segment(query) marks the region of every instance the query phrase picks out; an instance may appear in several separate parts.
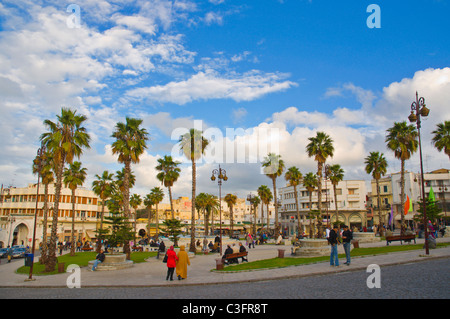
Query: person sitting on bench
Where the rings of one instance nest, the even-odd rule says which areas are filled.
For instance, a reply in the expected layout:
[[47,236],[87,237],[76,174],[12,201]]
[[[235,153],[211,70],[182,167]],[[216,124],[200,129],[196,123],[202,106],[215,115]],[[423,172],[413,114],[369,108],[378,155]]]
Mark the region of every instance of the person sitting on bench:
[[227,249],[226,249],[222,258],[224,261],[225,259],[225,263],[233,263],[238,262],[237,259],[238,258],[234,258],[227,261],[226,259],[227,255],[233,254],[234,253],[230,245],[227,245]]

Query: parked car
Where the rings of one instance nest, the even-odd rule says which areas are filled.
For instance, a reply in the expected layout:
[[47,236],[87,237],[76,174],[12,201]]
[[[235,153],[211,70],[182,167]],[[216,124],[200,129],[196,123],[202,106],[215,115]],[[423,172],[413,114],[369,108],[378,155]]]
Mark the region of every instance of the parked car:
[[0,258],[6,258],[7,256],[8,248],[0,248]]
[[13,253],[12,257],[15,258],[24,258],[26,253],[27,253],[27,252],[26,248],[15,248],[17,249],[13,249]]

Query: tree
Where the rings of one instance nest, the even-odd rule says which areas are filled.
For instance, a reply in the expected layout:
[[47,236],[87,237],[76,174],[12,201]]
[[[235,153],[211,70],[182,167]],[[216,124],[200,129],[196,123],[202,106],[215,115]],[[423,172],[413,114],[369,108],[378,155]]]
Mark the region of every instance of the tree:
[[251,206],[252,209],[253,207],[254,212],[253,221],[254,219],[253,228],[253,235],[256,235],[256,216],[257,208],[261,201],[261,199],[257,196],[252,196],[249,201]]
[[71,242],[71,250],[70,255],[75,257],[75,245],[76,247],[75,240],[75,193],[78,186],[82,186],[86,178],[87,173],[87,169],[81,167],[81,162],[76,161],[70,164],[69,168],[64,171],[64,180],[65,186],[71,189],[72,195],[72,219]]
[[148,193],[144,199],[144,204],[148,211],[148,223],[147,227],[148,237],[150,237],[150,233],[151,217],[151,208],[154,204],[155,206],[155,199],[152,195],[151,193]]
[[[388,149],[394,152],[395,157],[401,161],[401,196],[400,201],[401,203],[400,208],[401,206],[400,212],[404,212],[405,194],[405,184],[404,180],[405,168],[405,161],[409,159],[413,153],[417,151],[418,143],[418,131],[414,125],[408,125],[405,120],[402,122],[395,122],[393,127],[389,128],[387,131],[387,135],[385,140]],[[404,215],[405,214],[401,213],[401,233],[403,234],[405,228]]]
[[269,153],[267,157],[263,161],[262,165],[265,175],[269,177],[272,181],[273,185],[273,194],[275,210],[275,227],[274,231],[276,236],[280,233],[280,226],[278,220],[278,205],[277,196],[276,181],[277,177],[281,176],[285,168],[285,164],[280,155],[277,155],[273,153]]
[[[317,175],[311,172],[310,172],[308,173],[307,173],[303,180],[303,186],[308,190],[309,198],[309,207],[310,211],[309,215],[312,216],[312,194],[314,190],[317,186],[318,184],[318,180]],[[314,231],[312,231],[312,224],[310,219],[310,238],[313,238]]]
[[48,246],[47,248],[48,239],[47,241],[48,207],[48,185],[54,182],[54,163],[52,155],[47,149],[41,156],[37,156],[34,160],[32,169],[34,174],[40,174],[44,188],[44,194],[43,217],[43,232],[41,253],[40,262],[42,264],[46,264]]
[[169,196],[171,211],[171,218],[174,219],[174,213],[172,199],[172,195],[171,188],[178,179],[180,175],[181,170],[177,166],[181,163],[179,162],[173,161],[172,156],[167,156],[167,155],[162,158],[158,159],[158,164],[155,169],[161,173],[156,174],[159,181],[160,180],[163,185],[168,188]]
[[[273,195],[271,191],[268,186],[264,185],[262,185],[258,188],[257,192],[259,196],[261,202],[265,205],[266,205],[267,215],[267,230],[269,231],[270,222],[269,207],[270,202],[273,200]],[[264,223],[264,218],[263,205],[261,205],[261,212],[262,226]],[[255,213],[255,219],[256,217],[256,211]]]
[[230,222],[231,234],[233,234],[234,215],[233,210],[233,206],[236,205],[237,200],[237,196],[232,194],[227,194],[224,198],[224,200],[227,204],[229,208],[230,212]]
[[336,223],[339,219],[338,205],[337,198],[337,193],[336,188],[339,182],[343,180],[344,176],[344,171],[339,164],[337,164],[329,166],[329,170],[328,175],[331,182],[333,186],[334,197],[336,214]]
[[[429,198],[425,198],[426,210],[427,220],[431,221],[433,223],[437,221],[442,217],[441,215],[442,211],[439,206],[437,201],[433,201]],[[421,198],[418,202],[419,206],[418,210],[418,214],[417,214],[413,217],[414,221],[422,223],[424,222],[423,213],[423,202]]]
[[97,173],[95,176],[96,180],[94,180],[92,184],[92,188],[94,192],[101,200],[100,226],[97,232],[98,239],[97,240],[97,250],[96,248],[97,253],[100,253],[101,246],[101,241],[103,237],[105,230],[103,229],[104,215],[106,201],[111,195],[113,191],[116,184],[114,183],[113,178],[113,173],[109,173],[106,169],[100,177]]
[[333,157],[334,151],[333,141],[330,136],[323,132],[317,132],[315,137],[307,138],[311,142],[306,146],[306,150],[309,157],[313,157],[317,163],[318,170],[317,171],[318,182],[317,186],[318,190],[318,206],[319,214],[322,215],[322,183],[321,185],[323,167],[328,157]]
[[138,206],[142,203],[142,200],[139,194],[133,194],[130,198],[130,205],[134,210],[134,243],[136,246],[136,235],[137,217],[137,210]]
[[140,162],[140,157],[144,152],[147,147],[146,141],[148,140],[148,134],[146,130],[140,127],[143,121],[142,119],[130,118],[126,117],[126,123],[118,122],[112,135],[112,137],[116,139],[112,144],[112,151],[113,155],[118,155],[118,162],[124,164],[123,192],[124,196],[124,214],[129,219],[130,215],[129,196],[131,168],[131,163],[136,164]]
[[303,178],[302,174],[298,168],[294,166],[293,166],[289,168],[285,174],[285,179],[290,185],[294,187],[294,194],[296,207],[297,219],[297,225],[298,233],[299,235],[302,228],[301,227],[301,221],[299,209],[298,198],[297,186],[299,185]]
[[195,209],[196,187],[196,160],[200,159],[205,149],[208,145],[209,141],[204,138],[201,131],[194,129],[190,129],[190,131],[180,137],[179,141],[180,145],[180,149],[188,160],[190,160],[192,164],[192,188],[191,211],[191,238],[189,251],[194,252],[196,251],[195,240]]
[[85,115],[77,115],[75,111],[66,108],[62,108],[61,115],[57,115],[57,122],[53,122],[48,119],[44,121],[44,125],[49,131],[41,135],[40,139],[48,151],[52,154],[55,167],[55,174],[56,178],[55,189],[55,197],[53,209],[53,216],[51,234],[49,245],[47,261],[45,271],[50,272],[54,271],[57,262],[56,253],[56,247],[59,207],[64,167],[65,163],[72,163],[75,157],[79,158],[82,154],[84,148],[89,148],[90,137],[85,127],[82,126],[87,119]]
[[[210,194],[206,194],[206,215],[205,220],[209,220],[208,219],[210,216],[212,220],[212,229],[214,229],[214,215],[217,215],[219,211],[219,205],[220,205],[218,197],[214,195]],[[208,228],[206,228],[205,230],[206,234],[208,232]]]
[[155,187],[151,189],[150,196],[151,196],[156,207],[155,215],[156,217],[156,228],[157,232],[156,234],[156,238],[158,238],[159,234],[159,221],[158,204],[162,201],[164,197],[164,193],[162,189],[159,187]]
[[381,208],[381,199],[379,182],[380,178],[386,174],[388,165],[383,153],[375,152],[370,152],[369,156],[365,157],[365,170],[367,174],[372,174],[372,177],[376,180],[377,199],[377,203],[379,218],[379,225],[378,229],[381,237],[383,234],[383,226]]
[[444,151],[449,157],[450,160],[450,121],[445,121],[442,123],[437,124],[437,129],[432,132],[434,135],[432,139],[432,142],[435,147],[440,151],[444,150]]
[[174,246],[178,246],[178,241],[179,237],[182,233],[182,228],[181,221],[180,221],[176,219],[168,219],[163,221],[163,227],[160,229],[162,234],[166,237],[169,237],[172,242],[173,240]]

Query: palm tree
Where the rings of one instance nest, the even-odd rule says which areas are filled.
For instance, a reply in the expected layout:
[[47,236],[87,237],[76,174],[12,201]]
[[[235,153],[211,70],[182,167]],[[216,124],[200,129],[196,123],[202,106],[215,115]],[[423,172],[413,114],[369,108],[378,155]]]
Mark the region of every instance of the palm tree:
[[148,231],[147,235],[150,239],[150,234],[151,216],[151,208],[154,204],[155,206],[155,200],[152,194],[150,193],[148,194],[147,194],[143,201],[144,204],[148,211],[148,226],[147,224]]
[[194,129],[190,129],[189,133],[182,135],[179,140],[180,145],[180,149],[188,160],[192,161],[192,188],[191,211],[191,236],[190,247],[189,251],[194,252],[196,251],[195,240],[195,209],[196,187],[196,160],[200,159],[205,149],[210,142],[204,138],[201,131]]
[[136,236],[137,218],[137,210],[138,206],[142,203],[142,200],[139,194],[133,194],[130,198],[130,205],[134,210],[134,245],[136,245]]
[[[253,208],[254,212],[254,219],[253,230],[253,234],[256,235],[256,218],[257,208],[260,203],[261,203],[261,199],[257,196],[253,196],[251,199],[250,203]],[[270,189],[269,190],[270,192]]]
[[404,210],[405,196],[404,185],[405,161],[409,159],[413,153],[417,151],[418,143],[418,131],[414,125],[408,125],[405,120],[402,122],[395,122],[393,127],[392,127],[387,130],[388,134],[386,137],[385,141],[387,144],[388,149],[393,151],[396,158],[401,160],[401,165],[401,199],[400,197],[401,205],[400,213],[401,217],[401,232],[403,235],[404,227],[404,216],[403,212]]
[[450,121],[445,121],[442,123],[437,124],[437,126],[436,130],[432,132],[434,135],[432,141],[435,147],[440,151],[444,150],[444,151],[449,157],[450,160]]
[[233,234],[233,227],[234,221],[233,206],[236,205],[237,200],[237,196],[232,194],[227,194],[224,198],[224,200],[227,204],[230,210],[230,222],[231,234]]
[[62,108],[61,115],[57,115],[58,122],[53,122],[48,119],[44,121],[44,125],[48,128],[49,132],[43,133],[40,139],[48,151],[52,154],[56,170],[55,171],[56,178],[55,189],[55,197],[53,209],[53,219],[52,223],[51,236],[49,244],[48,256],[45,270],[49,272],[54,271],[57,262],[56,253],[56,247],[59,207],[64,167],[65,163],[72,163],[75,157],[79,158],[82,154],[84,148],[89,148],[90,137],[83,125],[87,118],[83,115],[77,115],[75,111],[66,108]]
[[[267,216],[267,230],[269,230],[270,220],[269,209],[269,205],[270,203],[273,199],[273,195],[269,187],[265,185],[261,185],[257,190],[260,200],[265,206],[266,204]],[[264,218],[263,205],[261,205],[261,216],[262,224],[264,224]],[[256,211],[255,213],[255,219],[256,217]]]
[[206,214],[206,210],[208,202],[208,194],[202,192],[196,196],[195,205],[198,212],[200,212],[200,210],[203,214],[205,226],[205,233],[204,231],[205,236],[206,236],[208,229],[208,222]]
[[130,216],[129,196],[131,168],[131,163],[135,164],[140,162],[140,157],[144,152],[147,147],[146,141],[148,140],[148,134],[146,130],[140,127],[143,121],[142,119],[130,118],[126,117],[126,123],[118,122],[112,135],[116,139],[112,144],[112,151],[113,155],[118,154],[118,162],[124,164],[123,192],[124,198],[124,211],[125,217],[129,218]]
[[322,216],[322,183],[321,185],[323,167],[328,157],[333,157],[334,151],[333,141],[330,136],[323,132],[317,132],[315,137],[307,138],[311,142],[306,146],[306,150],[309,157],[313,157],[317,163],[318,171],[317,169],[318,183],[317,185],[318,189],[318,205],[319,215]]
[[158,164],[155,169],[161,172],[157,174],[157,177],[161,182],[164,186],[168,188],[171,211],[171,218],[174,219],[174,213],[172,199],[172,195],[171,188],[178,179],[180,175],[180,168],[176,167],[181,163],[173,161],[172,156],[167,156],[167,155],[162,158],[158,159]]
[[344,171],[339,164],[335,164],[328,167],[329,168],[328,175],[331,182],[333,186],[334,197],[335,205],[335,210],[336,222],[338,222],[339,218],[338,206],[337,197],[336,186],[337,188],[338,183],[344,179]]
[[41,177],[44,188],[44,194],[43,217],[43,235],[41,252],[40,263],[45,265],[47,256],[47,241],[48,207],[48,185],[54,182],[54,163],[53,158],[51,152],[45,151],[41,156],[37,156],[33,162],[33,174],[39,173]]
[[[312,194],[314,190],[318,185],[318,179],[317,175],[311,172],[310,172],[305,175],[305,176],[303,180],[303,186],[308,190],[309,198],[309,207],[310,211],[309,215],[312,216]],[[314,233],[311,229],[312,229],[312,223],[310,218],[310,237],[311,239]]]
[[92,188],[94,192],[101,200],[101,204],[100,225],[98,233],[97,246],[97,252],[100,253],[101,245],[101,240],[103,237],[103,227],[105,203],[106,199],[110,197],[115,186],[116,185],[113,180],[113,173],[109,173],[107,170],[103,171],[102,176],[99,176],[97,173],[95,176],[96,180],[94,180],[92,184]]
[[365,170],[367,174],[372,174],[372,176],[376,182],[377,198],[377,202],[379,218],[379,228],[380,236],[382,236],[382,232],[383,226],[381,212],[381,198],[379,186],[379,179],[386,174],[388,165],[383,153],[375,152],[370,152],[369,156],[365,157]]
[[285,174],[285,179],[290,185],[294,187],[294,194],[296,207],[297,219],[297,224],[298,234],[300,234],[301,226],[301,221],[298,202],[298,196],[297,187],[300,183],[301,182],[303,177],[302,174],[298,168],[294,166],[293,166],[289,168]]
[[280,233],[279,229],[278,216],[278,203],[277,199],[276,178],[281,176],[285,168],[284,162],[281,158],[281,155],[277,155],[273,153],[269,153],[267,157],[263,161],[262,165],[265,175],[272,179],[273,187],[273,194],[275,210],[275,237]]
[[162,201],[164,197],[164,193],[162,189],[159,187],[154,187],[153,189],[152,187],[150,194],[156,207],[155,215],[156,217],[156,238],[158,238],[159,234],[159,221],[158,204]]
[[75,240],[75,192],[77,188],[83,184],[86,178],[87,173],[87,169],[81,166],[81,162],[76,161],[70,164],[69,168],[64,171],[64,182],[65,186],[71,189],[72,195],[71,194],[72,202],[72,219],[71,242],[71,250],[70,255],[75,257],[75,245],[76,247]]

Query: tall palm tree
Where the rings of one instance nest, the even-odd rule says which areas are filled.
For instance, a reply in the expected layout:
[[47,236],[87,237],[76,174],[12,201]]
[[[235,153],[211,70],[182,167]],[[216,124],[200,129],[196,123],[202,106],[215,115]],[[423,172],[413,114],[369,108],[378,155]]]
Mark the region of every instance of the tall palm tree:
[[383,153],[375,152],[370,152],[369,156],[365,157],[365,170],[367,174],[372,174],[372,177],[376,180],[377,199],[377,203],[379,218],[379,228],[380,236],[382,236],[383,223],[381,213],[381,199],[379,183],[379,179],[386,174],[388,165]]
[[100,177],[97,173],[95,176],[96,180],[92,181],[92,188],[94,192],[101,200],[101,204],[100,225],[98,234],[97,245],[97,252],[100,253],[101,245],[101,241],[103,237],[103,225],[104,217],[105,201],[111,196],[113,189],[116,185],[113,180],[113,173],[109,173],[106,169]]
[[47,149],[41,156],[37,156],[33,162],[33,174],[40,174],[44,188],[44,194],[43,217],[43,235],[41,252],[40,263],[45,265],[47,256],[47,241],[48,207],[48,188],[49,184],[54,182],[54,163],[53,158],[51,153]]
[[285,179],[290,185],[294,187],[294,194],[296,207],[297,219],[297,224],[298,234],[300,234],[301,228],[301,221],[299,209],[298,198],[297,186],[300,184],[303,178],[302,174],[298,168],[294,166],[293,166],[289,168],[285,174]]
[[[260,200],[263,204],[262,206],[261,204],[261,216],[262,224],[264,224],[264,215],[263,206],[266,205],[267,217],[267,230],[269,230],[270,221],[269,208],[270,201],[274,200],[273,199],[273,195],[269,187],[265,185],[261,185],[257,190]],[[256,218],[256,213],[255,216]]]
[[163,185],[168,188],[169,196],[171,211],[171,218],[174,219],[174,213],[172,199],[172,195],[171,188],[178,179],[180,175],[181,170],[177,167],[180,163],[173,160],[171,156],[165,155],[164,158],[157,159],[158,163],[155,169],[161,173],[156,174],[159,181],[160,180]]
[[333,141],[330,136],[323,132],[317,132],[315,137],[307,138],[311,142],[306,146],[306,150],[309,157],[314,157],[314,159],[317,163],[318,171],[317,169],[318,183],[318,205],[319,215],[322,216],[322,183],[321,185],[323,167],[328,157],[333,157],[334,151]]
[[[253,209],[254,213],[253,220],[254,218],[253,229],[253,234],[256,235],[256,220],[257,208],[260,203],[261,203],[261,199],[257,196],[253,196],[251,199],[250,203]],[[269,190],[270,192],[270,189]]]
[[[206,194],[206,213],[205,220],[206,222],[210,216],[211,218],[212,231],[214,228],[214,215],[217,215],[219,211],[219,205],[220,205],[218,197],[212,194]],[[208,228],[209,227],[205,228],[205,232],[208,233]],[[205,225],[208,226],[208,223]]]
[[143,201],[144,204],[148,211],[148,220],[147,231],[147,235],[150,239],[150,234],[151,216],[151,209],[154,204],[155,206],[155,200],[152,194],[150,193],[146,195]]
[[328,176],[333,186],[333,188],[335,205],[335,209],[336,223],[339,219],[338,204],[337,199],[337,195],[336,188],[339,182],[343,180],[344,178],[344,171],[339,164],[336,164],[329,166]]
[[118,162],[124,164],[123,194],[124,196],[124,211],[125,217],[129,218],[130,216],[129,196],[131,168],[131,163],[136,164],[140,162],[140,157],[144,152],[147,147],[148,133],[145,129],[140,127],[143,121],[142,119],[132,118],[126,117],[126,123],[118,122],[112,135],[112,137],[116,139],[112,144],[112,151],[113,155],[118,154]]
[[58,224],[59,204],[60,199],[64,167],[65,163],[72,163],[75,157],[79,158],[82,154],[84,148],[89,148],[90,137],[85,127],[82,126],[87,119],[85,115],[77,115],[76,112],[67,108],[62,108],[61,115],[57,115],[57,123],[47,119],[44,123],[49,132],[43,133],[40,138],[42,142],[50,153],[52,154],[56,170],[55,171],[56,180],[55,187],[55,199],[53,209],[53,216],[50,243],[49,241],[48,257],[45,270],[49,272],[54,271],[57,262],[56,253],[57,229]]
[[[309,198],[309,207],[310,211],[309,215],[312,216],[312,194],[314,190],[318,185],[318,179],[317,175],[311,172],[310,172],[305,175],[305,176],[303,180],[303,186],[308,190]],[[310,218],[310,238],[313,238],[313,235],[314,231],[312,231],[312,223]]]
[[272,181],[273,185],[273,194],[275,210],[275,237],[280,233],[280,226],[278,220],[278,205],[277,196],[276,181],[277,177],[281,176],[285,168],[284,162],[281,158],[281,155],[277,155],[273,153],[269,153],[267,157],[264,160],[262,164],[263,170],[265,175],[269,177]]
[[81,162],[75,161],[64,171],[64,181],[65,187],[68,187],[72,193],[71,197],[72,201],[72,218],[71,241],[71,250],[70,255],[75,256],[75,223],[75,193],[78,186],[82,186],[86,178],[87,173],[87,169],[81,166]]
[[405,228],[404,217],[403,210],[404,212],[405,194],[404,188],[405,184],[404,180],[405,168],[405,161],[409,159],[413,153],[417,151],[418,143],[418,131],[414,125],[408,125],[405,120],[402,122],[395,122],[393,127],[389,128],[387,131],[387,135],[385,140],[388,149],[394,152],[395,157],[401,161],[401,199],[400,197],[401,207],[400,211],[401,219],[401,233],[403,234]]
[[195,205],[198,212],[202,211],[205,225],[205,235],[206,237],[208,226],[207,228],[208,221],[206,217],[206,210],[207,204],[208,194],[202,192],[196,196]]
[[130,205],[134,210],[134,245],[136,245],[136,236],[137,218],[137,209],[142,202],[142,200],[139,194],[133,194],[130,198]]
[[233,234],[234,215],[233,210],[233,206],[236,205],[237,201],[237,196],[232,194],[227,194],[224,198],[224,200],[227,204],[229,208],[230,212],[230,222],[231,234]]
[[205,149],[208,145],[209,141],[202,136],[203,132],[195,129],[190,129],[190,131],[180,137],[179,141],[180,145],[180,149],[188,160],[190,160],[192,164],[192,188],[191,211],[191,236],[190,247],[189,251],[194,252],[196,251],[195,240],[195,209],[196,187],[196,160],[200,159]]
[[450,160],[450,121],[445,121],[442,123],[437,124],[437,129],[432,132],[434,135],[432,139],[432,142],[435,147],[440,151],[444,150],[444,151],[449,157]]
[[159,220],[158,205],[163,199],[164,198],[164,194],[163,190],[159,187],[154,187],[153,189],[152,187],[150,194],[153,199],[154,203],[156,207],[155,215],[156,217],[156,238],[158,238],[159,234]]

